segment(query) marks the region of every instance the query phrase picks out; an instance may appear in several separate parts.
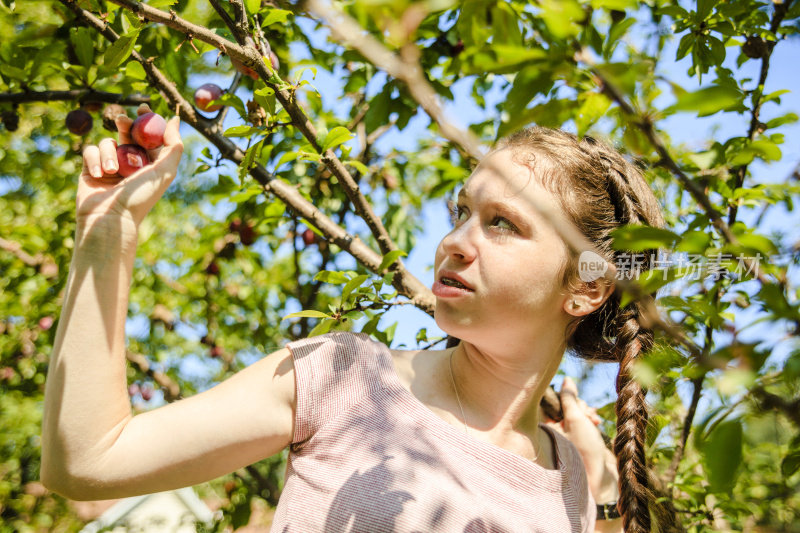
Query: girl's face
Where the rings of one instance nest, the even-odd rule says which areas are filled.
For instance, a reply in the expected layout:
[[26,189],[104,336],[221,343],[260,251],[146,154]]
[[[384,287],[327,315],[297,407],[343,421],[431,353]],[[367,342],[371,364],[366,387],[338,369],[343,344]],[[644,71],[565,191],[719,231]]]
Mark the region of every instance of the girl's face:
[[436,251],[434,292],[436,299],[435,318],[438,326],[448,333],[473,344],[512,349],[523,348],[543,335],[552,335],[569,317],[561,310],[568,295],[561,285],[561,269],[568,256],[566,245],[550,226],[533,208],[528,199],[535,198],[559,212],[563,212],[556,198],[540,185],[530,169],[512,161],[512,150],[506,149],[491,153],[486,160],[509,172],[510,182],[499,175],[486,163],[479,165],[463,186],[454,210],[454,229],[443,238]]

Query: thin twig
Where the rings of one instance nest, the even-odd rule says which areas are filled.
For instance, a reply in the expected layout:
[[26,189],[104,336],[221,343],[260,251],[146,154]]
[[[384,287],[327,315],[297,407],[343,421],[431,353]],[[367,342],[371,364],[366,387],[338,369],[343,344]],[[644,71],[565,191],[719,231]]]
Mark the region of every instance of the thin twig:
[[26,91],[14,93],[0,93],[0,103],[24,103],[31,102],[66,101],[116,103],[122,105],[138,105],[142,103],[150,104],[150,97],[145,95],[125,95],[89,89],[75,89],[66,91]]
[[165,401],[172,402],[182,398],[182,393],[179,385],[162,372],[154,370],[152,366],[145,356],[141,354],[135,353],[126,349],[126,359],[136,366],[160,386],[164,393]]
[[705,374],[696,378],[692,379],[693,389],[693,393],[690,405],[684,420],[681,437],[677,445],[669,467],[665,475],[666,483],[673,483],[676,476],[679,464],[683,456],[688,438],[691,431],[693,421],[699,401],[702,395],[702,388],[705,377]]
[[[782,2],[773,2],[774,10],[770,25],[770,32],[776,36],[776,41],[765,41],[766,48],[762,57],[759,80],[752,97],[751,119],[747,137],[750,141],[754,140],[759,130],[760,123],[759,118],[763,94],[772,53],[779,37],[777,31],[781,23],[788,12],[792,0],[786,0]],[[734,191],[743,185],[747,171],[748,163],[736,168],[736,182],[733,188]],[[733,225],[736,219],[739,204],[732,204],[729,209],[728,218],[728,225]]]

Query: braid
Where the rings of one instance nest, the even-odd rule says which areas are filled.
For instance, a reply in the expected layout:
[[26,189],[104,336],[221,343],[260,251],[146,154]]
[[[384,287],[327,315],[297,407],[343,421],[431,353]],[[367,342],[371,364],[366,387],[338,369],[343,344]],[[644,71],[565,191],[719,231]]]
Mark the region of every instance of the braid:
[[[618,396],[615,408],[617,419],[617,435],[614,441],[614,453],[617,458],[620,493],[618,507],[622,516],[624,530],[628,533],[649,533],[651,526],[650,505],[654,498],[648,482],[649,472],[646,456],[646,431],[649,417],[647,409],[646,391],[633,377],[634,363],[639,356],[652,348],[654,341],[653,331],[642,326],[639,321],[642,310],[640,302],[633,302],[619,312],[616,323],[619,325],[614,348],[619,364],[616,386]],[[615,219],[621,225],[641,222],[644,217],[628,178],[630,164],[615,152],[610,152],[591,140],[593,156],[602,165],[607,192],[615,211]]]
[[640,304],[636,301],[620,314],[622,325],[617,336],[617,344],[620,356],[620,363],[616,386],[618,397],[615,408],[617,419],[617,435],[614,441],[614,451],[618,462],[620,496],[618,502],[618,507],[623,518],[624,530],[628,533],[642,533],[650,531],[650,516],[648,506],[653,497],[648,485],[648,471],[645,453],[646,433],[648,418],[646,399],[646,391],[632,376],[634,362],[639,355],[653,347],[653,332],[644,328],[639,324]]

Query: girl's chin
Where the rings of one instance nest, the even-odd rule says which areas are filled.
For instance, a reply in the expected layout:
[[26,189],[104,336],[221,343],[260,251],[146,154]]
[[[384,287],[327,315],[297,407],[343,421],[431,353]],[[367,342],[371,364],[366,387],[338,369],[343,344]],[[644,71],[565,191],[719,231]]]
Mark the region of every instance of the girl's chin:
[[448,313],[439,311],[439,313],[434,312],[434,316],[437,327],[450,336],[465,340],[475,335],[476,331],[476,326],[475,321],[464,317],[460,320],[456,317],[452,316]]

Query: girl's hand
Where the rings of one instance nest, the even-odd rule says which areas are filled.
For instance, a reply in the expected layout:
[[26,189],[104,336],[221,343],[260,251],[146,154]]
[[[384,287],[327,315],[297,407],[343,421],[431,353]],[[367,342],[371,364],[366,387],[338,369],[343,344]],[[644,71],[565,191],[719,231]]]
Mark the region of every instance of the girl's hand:
[[587,474],[589,487],[597,503],[608,503],[616,500],[618,495],[616,459],[613,453],[607,448],[597,427],[600,422],[596,409],[589,407],[582,399],[578,398],[578,392],[574,382],[567,376],[562,385],[560,396],[564,419],[560,423],[547,419],[545,423],[568,438],[575,446],[582,457]]
[[[76,202],[76,216],[79,221],[98,216],[122,217],[131,220],[137,228],[146,215],[164,193],[175,177],[183,150],[183,145],[179,132],[180,119],[174,116],[167,124],[164,136],[164,147],[147,150],[151,163],[127,178],[123,178],[117,173],[119,166],[117,159],[117,142],[111,138],[103,138],[98,145],[88,145],[83,152],[83,167],[79,180]],[[133,120],[124,114],[115,119],[118,130],[119,144],[133,144],[129,133]],[[143,103],[137,110],[138,116],[150,112],[150,107]]]

